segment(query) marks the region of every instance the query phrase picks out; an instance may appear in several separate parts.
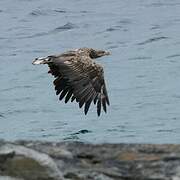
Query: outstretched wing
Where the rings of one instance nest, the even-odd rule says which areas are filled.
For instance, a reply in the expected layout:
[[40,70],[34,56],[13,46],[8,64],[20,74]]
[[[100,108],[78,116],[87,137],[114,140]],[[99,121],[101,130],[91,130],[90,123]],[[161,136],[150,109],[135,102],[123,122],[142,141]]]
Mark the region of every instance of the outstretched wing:
[[71,102],[75,100],[79,103],[79,105],[80,109],[84,104],[84,111],[86,115],[92,102],[93,100],[94,104],[97,104],[97,112],[98,116],[100,115],[101,111],[101,107],[103,107],[103,109],[106,113],[106,104],[109,105],[109,100],[107,92],[105,83],[104,78],[103,68],[99,65],[95,63],[88,57],[83,56],[85,57],[80,57],[78,58],[83,58],[85,59],[78,60],[75,58],[68,58],[65,60],[58,59],[54,59],[51,63],[48,64],[50,68],[50,73],[56,77],[54,81],[55,88],[57,96],[59,94],[60,94],[59,98],[61,101],[64,97],[65,99],[65,103],[67,103],[71,98]]

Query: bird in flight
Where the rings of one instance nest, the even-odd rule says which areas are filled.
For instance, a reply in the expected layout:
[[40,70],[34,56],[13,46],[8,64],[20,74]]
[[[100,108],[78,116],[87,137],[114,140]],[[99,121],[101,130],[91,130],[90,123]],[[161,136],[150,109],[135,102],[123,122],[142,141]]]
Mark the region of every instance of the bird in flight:
[[78,104],[80,108],[84,106],[84,112],[86,116],[92,101],[97,107],[97,113],[100,117],[102,107],[105,112],[107,111],[106,105],[110,104],[106,88],[106,84],[105,84],[103,67],[95,62],[95,59],[109,54],[111,53],[101,50],[97,50],[90,48],[79,48],[79,49],[67,51],[67,52],[57,55],[52,55],[45,57],[36,58],[32,63],[33,65],[40,64],[46,64],[50,67],[48,73],[51,73],[55,77],[54,84],[56,92],[56,95],[59,95],[59,100],[65,99],[65,104],[70,100],[72,103],[75,99]]

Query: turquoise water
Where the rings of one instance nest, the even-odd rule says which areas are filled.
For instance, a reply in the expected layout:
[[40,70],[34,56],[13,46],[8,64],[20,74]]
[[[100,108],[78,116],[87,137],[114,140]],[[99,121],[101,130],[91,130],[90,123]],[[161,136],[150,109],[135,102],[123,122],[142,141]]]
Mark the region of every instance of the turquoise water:
[[[180,32],[180,0],[152,0],[148,1],[136,0],[127,0],[123,1],[113,0],[59,0],[0,0],[0,20],[1,24],[0,35],[0,138],[9,140],[24,139],[61,141],[66,140],[76,140],[97,143],[105,142],[118,143],[123,142],[144,143],[180,143]],[[65,104],[58,101],[52,82],[53,78],[47,73],[48,69],[46,66],[33,66],[31,63],[34,58],[62,52],[79,47],[90,47],[108,50],[113,54],[98,60],[105,67],[105,76],[111,104],[107,113],[98,118],[96,114],[96,109],[92,106],[87,116],[83,115],[83,110],[78,108],[76,103]]]

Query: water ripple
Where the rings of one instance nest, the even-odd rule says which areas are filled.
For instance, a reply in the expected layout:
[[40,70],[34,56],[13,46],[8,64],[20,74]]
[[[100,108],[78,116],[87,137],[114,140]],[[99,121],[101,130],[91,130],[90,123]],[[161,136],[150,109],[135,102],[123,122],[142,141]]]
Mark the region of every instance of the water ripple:
[[163,7],[168,6],[179,6],[180,4],[180,3],[174,2],[167,2],[169,3],[165,2],[154,2],[156,3],[152,3],[146,6],[153,7],[162,7],[165,6]]
[[143,45],[151,43],[162,40],[167,39],[169,38],[165,36],[159,36],[161,37],[157,37],[151,38],[142,42],[141,42],[136,45]]
[[118,45],[111,45],[106,48],[111,50],[112,49],[118,48]]
[[132,24],[132,20],[130,19],[123,19],[117,22],[120,24],[125,25],[127,25]]
[[175,131],[172,129],[160,129],[156,131],[159,132],[161,132],[164,133],[162,132],[166,133],[166,132],[170,133]]
[[28,89],[33,87],[29,85],[22,85],[20,86],[16,86],[8,88],[2,89],[1,90],[2,92],[6,91],[10,91],[18,89]]
[[151,25],[153,26],[149,29],[152,30],[156,30],[161,28],[160,25]]
[[128,58],[128,60],[148,60],[153,58],[149,56],[138,56],[136,57]]
[[64,13],[69,14],[79,14],[77,13],[86,14],[91,12],[89,11],[84,10],[78,11],[71,11],[63,9],[36,9],[29,13],[30,16],[36,16],[34,17],[39,16],[46,16],[51,15],[62,14],[66,14]]
[[66,12],[68,11],[64,10],[55,9],[54,11],[58,13],[68,13]]
[[107,28],[106,31],[110,31],[109,32],[117,30],[116,28],[110,27],[112,28]]
[[51,31],[52,32],[56,32],[68,30],[73,29],[78,27],[78,26],[72,23],[68,22],[69,23],[64,24],[66,25],[60,26]]
[[33,113],[37,113],[40,111],[36,109],[20,109],[18,110],[9,110],[4,114],[10,115],[14,115],[28,113],[33,114],[31,113],[35,114]]
[[16,102],[22,102],[27,101],[31,101],[35,98],[29,97],[18,97],[11,99]]
[[16,39],[25,39],[29,38],[27,39],[31,38],[40,37],[53,34],[59,33],[59,32],[71,30],[78,27],[78,26],[72,23],[69,22],[61,26],[57,27],[56,28],[51,30],[47,32],[39,32],[32,35],[26,36],[21,36]]
[[128,31],[128,29],[121,25],[116,25],[111,27],[110,27],[105,30],[107,32],[111,32],[116,31],[121,29],[123,31]]
[[46,10],[36,9],[38,10],[34,10],[29,14],[32,16],[37,16],[44,15],[42,16],[47,15],[48,15],[48,12],[50,11]]
[[77,132],[71,134],[71,135],[75,135],[82,134],[91,133],[92,131],[85,129],[81,129],[83,130],[80,130]]
[[5,116],[1,114],[0,113],[0,118],[5,118]]
[[167,58],[170,59],[168,58],[172,59],[170,58],[180,57],[180,54],[172,54],[174,55],[170,55],[165,58]]
[[74,140],[78,141],[76,140],[80,140],[80,138],[76,135],[71,135],[69,136],[68,136],[62,139],[65,141]]

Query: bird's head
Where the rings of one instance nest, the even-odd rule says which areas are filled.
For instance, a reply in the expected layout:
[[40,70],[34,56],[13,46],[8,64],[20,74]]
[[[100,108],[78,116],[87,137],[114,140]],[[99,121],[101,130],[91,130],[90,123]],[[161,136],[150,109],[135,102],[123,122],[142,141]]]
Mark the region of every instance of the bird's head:
[[92,59],[101,57],[106,55],[110,55],[110,52],[102,50],[97,50],[91,49],[90,52],[90,54],[89,54]]
[[84,53],[88,55],[93,59],[101,57],[106,55],[110,55],[110,52],[109,52],[102,50],[97,50],[90,48],[80,48],[79,51],[80,53]]
[[46,56],[48,57],[43,57],[35,58],[35,60],[31,63],[34,65],[43,64],[47,64],[52,62],[52,59],[56,56]]

